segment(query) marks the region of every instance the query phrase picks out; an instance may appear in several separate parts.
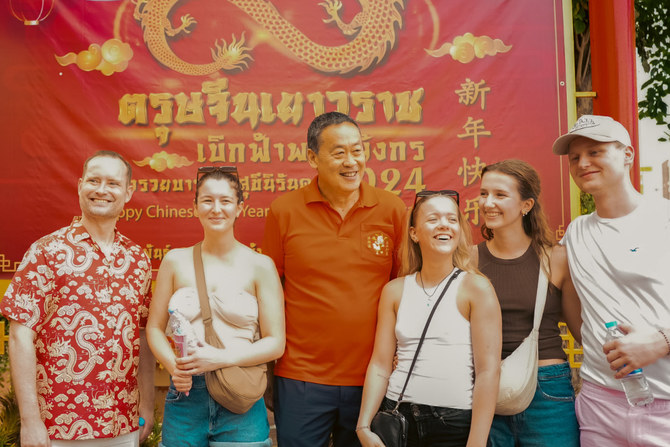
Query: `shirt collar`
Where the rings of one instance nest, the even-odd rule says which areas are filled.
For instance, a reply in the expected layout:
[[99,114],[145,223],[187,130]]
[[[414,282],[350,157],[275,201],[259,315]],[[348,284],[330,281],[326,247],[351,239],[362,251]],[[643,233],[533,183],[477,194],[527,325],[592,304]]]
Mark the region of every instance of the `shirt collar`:
[[[85,228],[81,222],[81,216],[75,216],[72,221],[69,227],[73,235],[78,236],[80,240],[88,239],[92,245],[93,241],[92,238]],[[114,231],[114,244],[118,243],[124,246],[128,246],[130,241],[130,240],[121,234],[115,226]]]
[[[371,207],[376,206],[379,202],[379,200],[376,189],[364,181],[362,181],[359,189],[360,195],[355,207]],[[318,176],[315,176],[309,184],[305,188],[305,203],[307,204],[315,202],[320,202],[329,203],[321,193],[318,187]]]

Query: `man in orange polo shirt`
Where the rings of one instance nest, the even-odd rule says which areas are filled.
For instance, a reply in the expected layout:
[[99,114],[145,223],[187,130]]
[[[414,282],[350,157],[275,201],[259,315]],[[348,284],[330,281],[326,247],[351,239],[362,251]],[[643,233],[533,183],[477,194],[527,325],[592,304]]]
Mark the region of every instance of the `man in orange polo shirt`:
[[365,156],[359,127],[353,119],[339,112],[331,112],[315,117],[308,130],[308,162],[318,173],[309,185],[279,197],[272,203],[266,222],[263,251],[274,260],[284,284],[286,321],[286,350],[275,369],[274,410],[279,445],[283,447],[306,447],[325,446],[332,432],[335,447],[360,445],[355,432],[366,369],[373,347],[378,302],[382,287],[397,273],[397,254],[404,226],[406,206],[395,194],[361,183],[365,168]]

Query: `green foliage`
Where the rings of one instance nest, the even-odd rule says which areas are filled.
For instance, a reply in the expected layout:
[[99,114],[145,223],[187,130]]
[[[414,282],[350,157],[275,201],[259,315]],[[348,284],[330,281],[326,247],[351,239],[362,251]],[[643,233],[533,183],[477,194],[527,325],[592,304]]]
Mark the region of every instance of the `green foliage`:
[[20,418],[17,401],[16,401],[13,389],[10,388],[6,394],[0,397],[0,446],[7,447],[15,447],[19,445],[20,429]]
[[588,4],[588,0],[573,0],[572,4],[573,24],[573,30],[575,34],[584,34],[588,30],[589,24]]
[[[644,70],[651,78],[641,86],[644,97],[639,99],[638,106],[639,118],[651,118],[659,125],[664,126],[664,136],[658,139],[662,141],[670,141],[670,117],[668,113],[668,106],[664,100],[670,95],[670,22],[668,18],[670,14],[670,0],[635,0],[634,4],[636,16],[635,20],[636,46]],[[585,91],[590,88],[590,57],[588,0],[572,0],[574,38],[575,44],[575,72],[577,90]],[[581,114],[589,111],[581,110]]]
[[154,420],[156,421],[154,425],[151,433],[147,439],[142,443],[141,443],[140,447],[158,447],[160,443],[161,439],[161,429],[162,425],[159,417],[158,416],[158,410],[156,407],[154,410]]
[[646,117],[654,119],[657,125],[665,126],[664,137],[659,138],[660,141],[670,141],[670,119],[667,105],[664,101],[670,94],[670,29],[668,18],[670,11],[670,0],[635,0],[636,18],[636,44],[643,68],[649,74],[650,79],[642,85],[644,97],[638,104],[640,118]]
[[595,204],[593,198],[590,194],[580,191],[580,214],[583,215],[589,214],[595,211]]

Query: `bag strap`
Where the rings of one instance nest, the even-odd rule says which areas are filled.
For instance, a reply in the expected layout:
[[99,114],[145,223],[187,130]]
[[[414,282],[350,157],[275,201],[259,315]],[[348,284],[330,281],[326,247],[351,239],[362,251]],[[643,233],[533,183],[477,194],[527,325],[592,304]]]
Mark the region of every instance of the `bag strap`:
[[213,330],[212,323],[211,310],[208,297],[201,251],[201,242],[198,242],[193,248],[193,257],[196,281],[197,288],[200,304],[201,312],[205,329],[205,335],[206,341],[210,344],[212,344],[211,340],[220,340]]
[[534,318],[533,331],[538,330],[541,322],[545,306],[549,280],[544,267],[546,267],[548,262],[547,257],[543,255],[540,260],[540,265],[536,298],[535,303]]
[[396,406],[393,411],[396,412],[403,398],[412,372],[417,360],[419,352],[423,343],[429,326],[435,312],[439,304],[452,282],[458,277],[462,270],[455,268],[455,269],[447,283],[444,287],[440,295],[432,309],[427,319],[412,362],[410,367],[403,387],[398,399]]

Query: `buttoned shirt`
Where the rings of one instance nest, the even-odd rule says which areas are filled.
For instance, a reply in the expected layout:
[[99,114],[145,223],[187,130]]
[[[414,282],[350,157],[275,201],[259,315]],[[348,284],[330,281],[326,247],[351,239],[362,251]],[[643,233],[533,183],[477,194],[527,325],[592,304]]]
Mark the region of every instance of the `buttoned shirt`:
[[37,365],[37,389],[40,411],[51,439],[69,440],[116,437],[138,429],[138,406],[139,394],[137,380],[139,357],[139,331],[146,323],[150,298],[151,264],[141,247],[116,231],[110,253],[107,257],[76,218],[71,224],[33,243],[25,255],[0,304],[0,312],[9,319],[34,330]]
[[366,370],[373,348],[378,304],[383,286],[396,275],[398,255],[407,213],[405,203],[392,193],[361,182],[360,198],[344,218],[332,207],[319,191],[318,179],[314,178],[311,183],[302,188],[279,197],[272,203],[267,217],[262,251],[273,259],[284,284],[286,331],[286,348],[274,371],[277,376],[319,384],[343,386],[363,386]]

